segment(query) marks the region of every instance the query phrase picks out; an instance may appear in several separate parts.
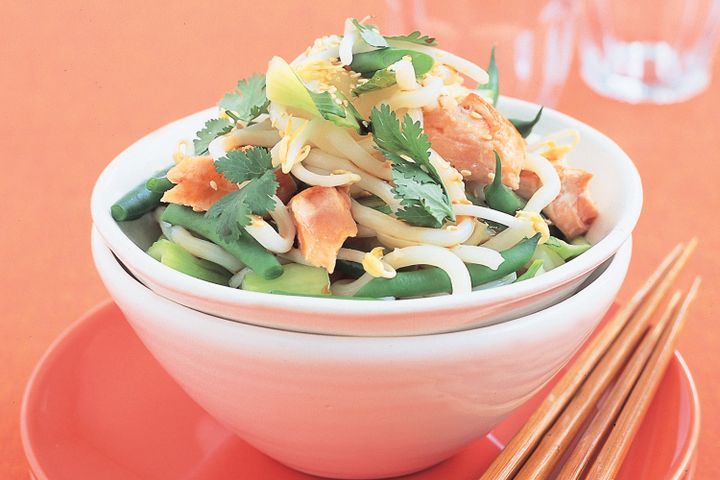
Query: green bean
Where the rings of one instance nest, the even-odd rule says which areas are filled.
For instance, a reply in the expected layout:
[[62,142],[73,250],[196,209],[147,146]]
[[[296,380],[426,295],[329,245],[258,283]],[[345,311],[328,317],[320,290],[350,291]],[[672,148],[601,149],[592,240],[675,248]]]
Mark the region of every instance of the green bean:
[[147,253],[154,258],[169,267],[186,274],[200,279],[219,284],[227,285],[232,274],[221,266],[209,261],[195,257],[180,246],[162,237],[148,249]]
[[495,150],[496,167],[493,181],[485,187],[485,201],[490,208],[512,215],[525,206],[526,202],[507,186],[502,183],[502,163],[499,155]]
[[204,237],[223,248],[265,279],[278,278],[283,272],[283,268],[274,255],[266,250],[249,234],[243,233],[237,240],[230,242],[223,240],[217,232],[217,220],[206,218],[202,213],[194,212],[190,208],[170,203],[162,215],[162,220],[174,225],[182,226]]
[[[392,296],[397,298],[422,296],[439,293],[451,293],[450,279],[444,270],[434,267],[412,271],[404,272],[398,272],[395,277],[390,279],[380,278],[373,279],[357,292],[355,296],[376,298]],[[504,261],[495,271],[484,265],[468,264],[467,267],[470,274],[473,287],[499,279],[518,270],[530,260],[540,237],[539,233],[533,237],[522,241],[516,245],[502,252]]]
[[531,133],[533,128],[539,121],[544,107],[541,107],[533,119],[529,120],[524,120],[512,118],[509,118],[509,120],[516,128],[523,138],[525,138]]
[[497,104],[499,93],[499,73],[495,58],[495,48],[493,45],[491,52],[490,60],[488,66],[487,71],[489,79],[487,83],[478,86],[477,89],[484,93],[488,97],[491,99],[493,106]]
[[[128,221],[136,219],[153,210],[159,206],[163,192],[148,190],[147,185],[148,181],[144,181],[128,192],[115,203],[111,207],[111,214],[114,220],[119,221]],[[155,173],[152,178],[159,176],[164,176],[168,169]]]
[[354,54],[353,59],[350,65],[351,70],[362,74],[367,77],[371,77],[376,71],[384,69],[400,60],[406,56],[410,56],[416,75],[423,75],[431,69],[434,63],[433,58],[429,55],[418,51],[390,47],[368,52]]
[[336,260],[336,270],[342,273],[346,276],[352,278],[358,278],[365,273],[363,266],[359,263],[354,262],[346,260]]
[[564,260],[566,261],[583,253],[589,249],[591,246],[583,237],[584,243],[573,241],[577,243],[570,244],[551,235],[545,244],[547,248],[548,248],[558,255]]
[[531,264],[525,272],[520,276],[516,279],[514,283],[520,282],[531,278],[535,277],[542,266],[544,262],[543,259],[535,259]]
[[168,168],[160,172],[147,180],[146,185],[147,189],[151,191],[159,193],[163,193],[168,190],[172,188],[175,184],[168,179],[166,175],[170,168]]

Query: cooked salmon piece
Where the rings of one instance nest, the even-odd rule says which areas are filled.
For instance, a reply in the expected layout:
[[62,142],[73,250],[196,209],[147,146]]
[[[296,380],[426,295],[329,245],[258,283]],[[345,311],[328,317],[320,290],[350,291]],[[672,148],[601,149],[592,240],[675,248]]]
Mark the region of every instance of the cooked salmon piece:
[[187,157],[168,171],[167,178],[177,185],[165,192],[161,200],[165,202],[179,204],[192,207],[194,211],[206,211],[223,196],[237,189],[237,185],[231,182],[215,169],[213,158],[209,156],[198,156],[194,157]]
[[[555,163],[554,165],[561,181],[561,189],[559,195],[543,211],[548,217],[562,232],[568,239],[572,239],[587,232],[598,213],[596,206],[591,198],[587,189],[593,175],[585,170],[570,167]],[[523,170],[520,174],[520,186],[515,192],[522,197],[528,199],[540,188],[541,182],[538,176],[531,171]]]
[[338,251],[348,237],[353,237],[357,235],[357,225],[351,214],[350,205],[350,197],[345,189],[332,187],[314,186],[296,194],[288,204],[292,218],[296,226],[300,251],[304,257],[311,265],[326,268],[331,274],[334,270]]
[[492,105],[473,92],[464,98],[460,104],[449,102],[441,102],[441,107],[424,112],[424,130],[432,144],[432,148],[459,171],[464,174],[466,180],[489,183],[495,170],[495,157],[493,151],[497,151],[502,161],[502,182],[514,190],[519,187],[519,175],[525,160],[526,146],[524,139],[510,121],[497,111]]

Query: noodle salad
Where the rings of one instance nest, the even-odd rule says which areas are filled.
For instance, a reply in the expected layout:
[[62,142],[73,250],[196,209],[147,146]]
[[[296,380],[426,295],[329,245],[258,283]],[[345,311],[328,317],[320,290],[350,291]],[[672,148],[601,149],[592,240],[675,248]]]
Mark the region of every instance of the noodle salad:
[[281,294],[382,299],[409,298],[447,293],[460,294],[528,279],[554,269],[591,247],[583,237],[598,214],[587,188],[592,174],[566,164],[566,154],[580,141],[577,131],[568,130],[541,137],[531,132],[542,116],[542,107],[532,119],[508,119],[497,110],[499,78],[493,50],[487,70],[438,47],[435,39],[416,32],[388,37],[365,20],[347,19],[343,34],[321,37],[291,62],[274,56],[265,74],[244,79],[220,100],[217,118],[208,120],[192,141],[180,140],[173,154],[173,165],[151,177],[116,202],[110,211],[116,221],[129,221],[152,214],[163,233],[146,253],[169,267],[204,280],[244,290]]

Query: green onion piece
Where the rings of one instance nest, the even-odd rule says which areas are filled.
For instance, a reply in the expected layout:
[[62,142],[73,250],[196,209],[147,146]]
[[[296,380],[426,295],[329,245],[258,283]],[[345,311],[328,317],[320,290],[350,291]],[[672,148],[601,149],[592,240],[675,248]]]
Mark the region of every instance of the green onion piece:
[[493,107],[497,104],[499,93],[499,73],[495,58],[495,46],[493,46],[491,52],[490,60],[487,69],[489,79],[487,83],[478,86],[477,89],[486,97],[492,101]]

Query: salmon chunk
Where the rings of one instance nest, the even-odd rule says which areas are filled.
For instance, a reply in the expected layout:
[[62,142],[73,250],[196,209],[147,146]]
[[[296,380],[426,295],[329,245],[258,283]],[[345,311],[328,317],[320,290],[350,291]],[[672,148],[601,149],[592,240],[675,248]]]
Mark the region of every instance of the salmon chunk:
[[524,139],[510,121],[497,111],[492,105],[476,94],[471,93],[465,97],[459,105],[446,102],[439,108],[424,112],[424,130],[432,144],[432,148],[455,168],[464,174],[466,180],[489,183],[495,170],[495,157],[493,151],[497,151],[501,158],[502,166],[503,183],[513,189],[517,189],[519,185],[519,175],[525,160],[526,148]]
[[[587,232],[598,213],[596,206],[590,197],[587,189],[589,183],[592,178],[592,174],[584,170],[570,167],[559,164],[554,165],[561,181],[561,189],[559,195],[543,211],[569,240]],[[525,170],[520,173],[520,184],[516,192],[522,197],[528,199],[541,187],[541,181],[535,173]]]
[[209,156],[198,156],[196,157],[187,157],[168,171],[167,178],[176,185],[164,193],[162,198],[163,202],[179,204],[192,207],[194,211],[206,211],[223,196],[237,189],[237,185],[229,181],[215,169],[213,158]]
[[349,196],[346,190],[332,187],[313,186],[294,196],[288,205],[293,220],[296,226],[300,251],[309,264],[327,269],[331,274],[334,270],[338,251],[348,237],[353,237],[357,235],[357,225],[351,214]]

